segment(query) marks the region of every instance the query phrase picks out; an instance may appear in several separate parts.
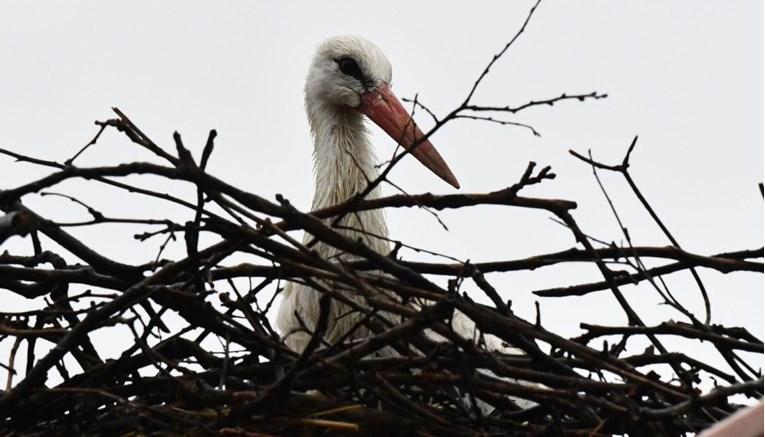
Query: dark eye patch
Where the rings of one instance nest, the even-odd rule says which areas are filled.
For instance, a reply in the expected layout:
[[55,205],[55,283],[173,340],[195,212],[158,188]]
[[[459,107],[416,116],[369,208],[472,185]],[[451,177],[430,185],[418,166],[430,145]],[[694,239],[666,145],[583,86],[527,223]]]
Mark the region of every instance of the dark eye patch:
[[336,60],[340,70],[344,74],[353,77],[360,81],[365,84],[366,80],[358,64],[354,59],[350,57],[345,56]]

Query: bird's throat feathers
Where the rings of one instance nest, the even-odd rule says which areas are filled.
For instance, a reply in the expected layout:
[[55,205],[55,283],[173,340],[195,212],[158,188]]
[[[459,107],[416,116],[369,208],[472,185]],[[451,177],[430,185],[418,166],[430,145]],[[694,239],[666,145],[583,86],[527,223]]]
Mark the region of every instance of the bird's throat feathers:
[[[365,190],[369,183],[377,177],[379,173],[376,167],[377,161],[364,124],[363,116],[354,110],[346,109],[323,108],[319,110],[307,105],[312,134],[314,136],[315,190],[312,208],[314,210],[338,204]],[[346,214],[338,224],[338,231],[354,239],[359,238],[380,254],[390,251],[387,240],[388,232],[383,211],[378,209],[351,214]],[[379,186],[366,195],[368,199],[379,197]],[[335,251],[320,244],[318,250]]]
[[[309,107],[309,117],[314,138],[315,179],[316,187],[313,208],[319,208],[333,205],[348,199],[366,188],[367,184],[378,176],[377,159],[368,138],[362,115],[352,109],[326,108],[313,113]],[[378,190],[376,189],[367,197],[371,198],[378,197]]]

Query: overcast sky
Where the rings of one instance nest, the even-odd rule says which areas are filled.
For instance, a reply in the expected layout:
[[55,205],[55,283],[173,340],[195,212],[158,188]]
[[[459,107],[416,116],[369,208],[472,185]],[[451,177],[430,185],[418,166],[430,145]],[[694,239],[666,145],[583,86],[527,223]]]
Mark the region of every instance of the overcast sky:
[[[395,93],[403,97],[415,96],[442,116],[460,103],[487,61],[518,30],[532,2],[368,2],[57,2],[0,2],[0,147],[63,162],[95,134],[94,120],[113,117],[109,107],[118,106],[158,143],[171,146],[171,133],[177,129],[198,156],[209,128],[220,133],[208,170],[228,182],[268,198],[280,192],[304,210],[309,207],[313,191],[311,143],[303,109],[303,83],[312,52],[322,39],[339,34],[360,34],[380,46],[393,64]],[[516,182],[529,160],[552,166],[559,178],[527,191],[531,195],[577,200],[575,216],[586,232],[603,240],[623,240],[588,167],[567,154],[571,148],[612,163],[620,161],[633,135],[641,135],[632,160],[634,178],[685,249],[705,254],[760,247],[763,241],[763,202],[757,188],[763,174],[763,6],[761,1],[647,1],[633,2],[545,0],[522,37],[493,70],[475,97],[476,104],[513,105],[566,93],[604,92],[608,99],[533,108],[512,119],[533,125],[543,135],[537,139],[525,129],[459,120],[431,138],[468,192],[496,190]],[[485,207],[440,214],[451,231],[443,231],[429,214],[414,210],[392,210],[387,213],[391,237],[474,261],[519,258],[573,247],[572,235],[541,212]],[[761,274],[725,274],[705,270],[701,274],[711,292],[714,322],[746,326],[762,338],[763,291]],[[490,276],[519,314],[534,317],[533,290],[600,278],[594,266],[578,265]],[[565,335],[577,334],[579,322],[622,324],[626,319],[606,291],[583,298],[540,300],[544,325]],[[114,258],[127,262],[143,262],[154,256],[159,240],[140,245],[131,238],[134,231],[106,224],[96,229],[75,229],[71,232]],[[125,193],[69,181],[55,190],[77,195],[110,215],[139,217],[157,213],[157,204]],[[602,175],[636,245],[664,245],[668,243],[617,175]],[[77,163],[85,167],[152,158],[111,131]],[[393,172],[393,179],[409,192],[455,192],[412,159],[407,159]],[[622,288],[648,324],[681,316],[657,305],[660,298],[644,286]],[[50,218],[62,221],[88,217],[84,211],[63,200],[30,196],[23,200]],[[0,157],[0,188],[14,187],[48,171]],[[669,285],[688,307],[700,310],[700,298],[687,273],[669,277]],[[388,157],[394,143],[375,127],[373,133],[379,156]],[[0,291],[6,308],[29,308],[29,304]],[[3,247],[21,254],[30,251],[29,244],[18,238]],[[166,213],[186,221],[191,213],[173,210]],[[428,117],[418,117],[419,124],[429,128]],[[0,360],[6,361],[4,345],[0,342]],[[169,253],[183,253],[180,244]]]

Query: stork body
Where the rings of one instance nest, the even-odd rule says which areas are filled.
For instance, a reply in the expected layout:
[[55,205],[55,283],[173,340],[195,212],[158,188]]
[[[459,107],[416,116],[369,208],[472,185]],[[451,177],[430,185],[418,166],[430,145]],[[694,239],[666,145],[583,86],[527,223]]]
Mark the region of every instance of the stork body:
[[[449,168],[430,142],[424,136],[390,89],[391,69],[389,62],[376,46],[362,38],[347,36],[329,39],[319,47],[308,73],[305,90],[305,105],[314,141],[315,189],[312,209],[316,210],[343,202],[366,188],[378,175],[376,158],[366,132],[364,116],[373,121],[436,175],[458,189],[459,184]],[[300,352],[305,349],[318,322],[320,293],[303,283],[288,283],[277,316],[277,325],[290,349]],[[346,215],[336,224],[332,218],[326,222],[335,224],[335,230],[354,240],[360,239],[377,253],[386,254],[390,251],[387,226],[382,210],[370,210]],[[331,306],[325,340],[333,344],[352,330],[351,339],[363,338],[369,335],[367,328],[357,326],[362,315],[335,299]],[[468,339],[476,338],[475,322],[457,311],[451,321],[454,332]],[[319,242],[313,248],[325,259],[350,259],[332,246]],[[494,336],[485,336],[487,349],[506,353],[519,353]],[[364,307],[364,298],[351,291],[333,290]],[[478,405],[487,415],[493,408],[479,399]],[[526,408],[535,404],[522,399],[514,399],[521,407]],[[376,187],[367,198],[380,197]],[[441,340],[435,333],[425,331],[433,340]],[[303,238],[306,244],[314,239],[308,234]],[[493,376],[488,370],[482,371]]]
[[[429,141],[422,139],[423,135],[390,89],[391,65],[378,47],[359,37],[345,36],[330,39],[321,44],[314,57],[308,74],[305,89],[305,105],[314,142],[315,178],[315,192],[312,206],[314,210],[340,203],[365,189],[370,181],[378,176],[377,161],[365,127],[365,116],[377,124],[393,138],[407,148],[417,145],[410,153],[437,175],[455,187],[459,187],[455,177]],[[289,283],[283,294],[283,300],[278,313],[277,324],[288,346],[294,350],[301,351],[309,340],[319,316],[319,301],[320,293],[303,284]],[[382,210],[370,210],[344,216],[335,226],[336,230],[354,240],[359,239],[378,253],[387,254],[390,249],[387,239],[388,231]],[[325,339],[330,342],[338,339],[356,325],[361,315],[351,312],[348,306],[335,301],[332,306]],[[320,242],[313,248],[325,258],[335,259],[339,255],[337,249]],[[354,293],[345,292],[345,297],[363,305],[363,299]],[[363,327],[354,331],[352,338],[366,337],[369,333]],[[376,187],[367,197],[374,198],[380,195]],[[313,239],[308,233],[304,239],[305,244]]]

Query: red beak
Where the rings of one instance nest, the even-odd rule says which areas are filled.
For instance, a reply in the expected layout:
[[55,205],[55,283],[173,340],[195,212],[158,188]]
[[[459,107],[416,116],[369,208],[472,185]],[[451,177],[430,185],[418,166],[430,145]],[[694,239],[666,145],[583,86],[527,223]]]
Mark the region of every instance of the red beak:
[[429,140],[423,140],[424,135],[387,84],[383,83],[375,89],[361,94],[362,102],[358,109],[404,147],[425,166],[442,179],[456,188],[460,188],[458,181],[448,166]]

